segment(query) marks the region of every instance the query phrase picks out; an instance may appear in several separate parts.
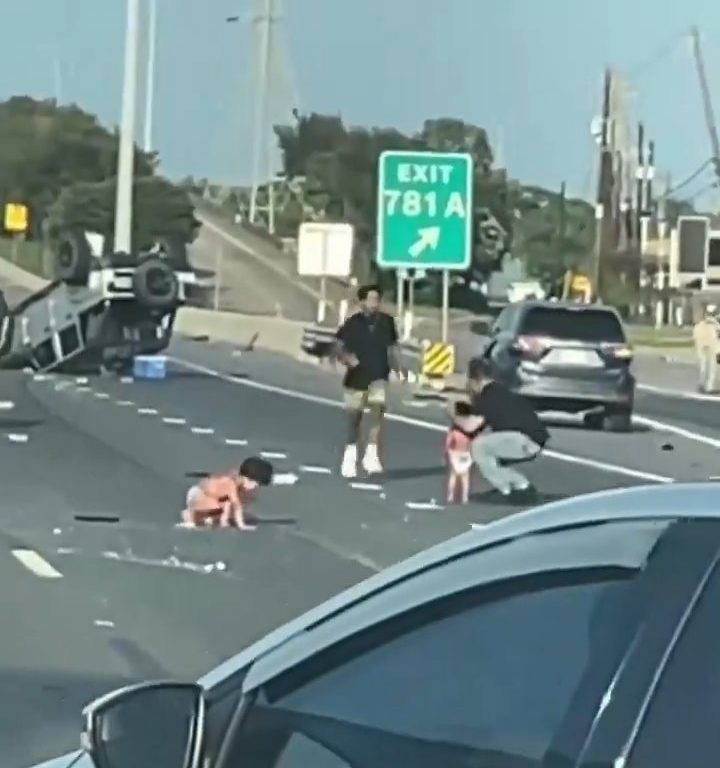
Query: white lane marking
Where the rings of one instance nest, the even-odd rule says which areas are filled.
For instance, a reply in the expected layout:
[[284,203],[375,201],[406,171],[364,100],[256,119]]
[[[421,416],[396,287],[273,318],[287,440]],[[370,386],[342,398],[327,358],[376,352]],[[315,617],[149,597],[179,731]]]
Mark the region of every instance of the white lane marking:
[[11,442],[18,443],[24,443],[28,442],[29,438],[28,434],[18,433],[8,433],[7,437]]
[[332,474],[332,469],[323,466],[307,465],[301,465],[299,469],[302,472],[313,474]]
[[67,381],[60,381],[62,382],[55,383],[54,386],[54,391],[61,391],[71,386],[71,383]]
[[277,474],[273,476],[272,485],[294,485],[299,479],[298,475],[294,473],[284,473],[282,474]]
[[715,438],[662,421],[642,416],[634,415],[633,422],[650,428],[655,430],[670,433],[697,442],[707,445],[716,449],[720,449],[720,439]]
[[286,459],[288,454],[281,452],[265,451],[261,451],[260,455],[264,458],[269,459]]
[[359,490],[367,490],[382,491],[382,485],[378,484],[361,482],[351,482],[350,485],[351,488]]
[[48,378],[48,376],[44,374],[34,374],[33,376],[33,380],[39,382],[46,381]]
[[35,575],[41,578],[62,578],[62,574],[40,555],[36,551],[28,549],[14,549],[10,552],[23,566]]
[[133,383],[134,379],[131,377],[125,376],[120,378],[120,382],[124,384],[126,384]]
[[129,400],[116,400],[116,405],[123,407],[134,406],[135,404],[133,401]]
[[0,401],[0,410],[10,410],[14,408],[16,404],[12,401],[6,400],[4,401]]
[[167,424],[176,425],[183,425],[187,423],[187,419],[180,417],[163,417],[163,422]]
[[88,378],[84,377],[78,377],[80,378],[76,378],[75,382],[78,384],[88,384]]
[[248,440],[242,439],[230,438],[226,438],[224,442],[226,445],[239,446],[244,446],[248,445]]
[[97,619],[93,622],[95,626],[105,628],[114,628],[115,626],[114,622],[109,620]]
[[642,391],[676,398],[709,402],[720,403],[720,393],[715,395],[672,388],[662,387],[654,385],[641,384],[637,384],[636,388]]
[[158,414],[158,410],[153,408],[148,408],[142,407],[144,408],[138,408],[137,410],[138,414],[143,415],[156,415]]
[[93,389],[89,386],[85,385],[81,386],[78,386],[76,389],[77,392],[88,392],[92,390]]
[[473,530],[478,530],[486,528],[486,524],[480,523],[471,523],[469,527]]
[[428,502],[406,502],[405,505],[407,508],[415,510],[440,510],[444,508],[443,506],[437,504],[435,500],[432,500]]
[[215,431],[214,428],[208,427],[197,427],[191,427],[192,433],[196,434],[207,435],[214,434]]
[[110,399],[110,395],[108,393],[102,392],[96,392],[94,395],[96,399],[105,400]]
[[[344,407],[342,402],[324,397],[296,391],[265,383],[247,379],[236,379],[204,366],[177,358],[169,358],[178,365],[194,370],[230,383],[305,401],[340,409]],[[651,482],[666,483],[674,482],[674,478],[614,464],[546,449],[542,455],[553,459],[602,471]],[[389,413],[385,416],[388,420],[439,432],[445,432],[447,428],[443,425],[425,421],[400,414]]]

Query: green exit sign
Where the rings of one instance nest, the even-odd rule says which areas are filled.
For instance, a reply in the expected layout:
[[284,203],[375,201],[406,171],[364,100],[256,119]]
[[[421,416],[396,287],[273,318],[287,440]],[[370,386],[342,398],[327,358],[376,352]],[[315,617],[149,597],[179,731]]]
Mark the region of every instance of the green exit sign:
[[410,268],[448,270],[466,270],[470,265],[472,256],[473,226],[472,192],[473,186],[473,161],[470,155],[462,153],[388,151],[380,154],[379,163],[377,238],[377,264],[383,268],[403,269]]

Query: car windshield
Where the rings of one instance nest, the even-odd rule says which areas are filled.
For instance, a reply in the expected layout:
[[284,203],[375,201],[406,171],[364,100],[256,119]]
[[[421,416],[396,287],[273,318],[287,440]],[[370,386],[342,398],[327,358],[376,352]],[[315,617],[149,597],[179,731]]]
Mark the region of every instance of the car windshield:
[[535,307],[528,310],[522,319],[521,334],[544,336],[555,339],[595,342],[621,343],[625,341],[625,335],[621,324],[616,315],[609,311],[594,309],[580,309]]

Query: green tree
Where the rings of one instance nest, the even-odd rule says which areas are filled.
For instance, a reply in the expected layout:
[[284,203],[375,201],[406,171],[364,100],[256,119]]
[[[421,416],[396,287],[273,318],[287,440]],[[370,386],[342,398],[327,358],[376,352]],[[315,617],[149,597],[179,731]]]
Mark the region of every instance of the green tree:
[[[194,215],[194,209],[185,191],[160,176],[135,179],[134,189],[133,246],[136,250],[149,249],[154,243],[162,241],[188,243],[195,238],[199,224]],[[75,228],[99,233],[104,236],[107,248],[112,248],[116,186],[115,178],[99,182],[79,182],[65,188],[48,210],[46,230],[52,240],[65,228]]]
[[[92,115],[75,106],[58,106],[54,100],[37,101],[28,97],[15,97],[0,103],[0,203],[21,202],[29,206],[30,214],[30,237],[40,238],[43,233],[63,226],[86,225],[86,228],[106,233],[112,231],[114,215],[114,192],[119,142],[117,132],[108,130]],[[138,240],[143,241],[150,233],[168,232],[186,242],[191,241],[195,231],[189,199],[185,191],[154,175],[158,164],[157,155],[136,149],[135,158],[136,194],[135,211]]]

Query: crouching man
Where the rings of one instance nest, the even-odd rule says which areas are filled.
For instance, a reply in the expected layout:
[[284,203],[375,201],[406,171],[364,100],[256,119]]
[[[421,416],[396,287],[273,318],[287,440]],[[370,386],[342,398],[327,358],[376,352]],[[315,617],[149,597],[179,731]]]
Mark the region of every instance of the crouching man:
[[535,490],[528,479],[514,465],[533,460],[541,453],[549,438],[548,431],[529,402],[492,378],[490,364],[484,359],[478,358],[471,361],[468,374],[468,387],[471,398],[472,428],[481,430],[473,440],[471,446],[472,457],[480,472],[492,487],[506,497],[531,493]]

